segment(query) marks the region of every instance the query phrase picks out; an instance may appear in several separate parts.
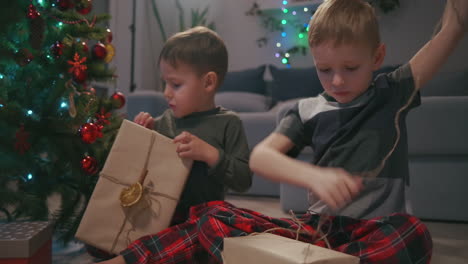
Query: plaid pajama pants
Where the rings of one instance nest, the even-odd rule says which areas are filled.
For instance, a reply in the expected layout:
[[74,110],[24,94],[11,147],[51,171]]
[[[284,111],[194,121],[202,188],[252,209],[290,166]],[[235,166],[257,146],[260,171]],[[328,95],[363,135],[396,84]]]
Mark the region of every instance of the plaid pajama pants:
[[425,225],[415,217],[403,214],[397,214],[365,220],[360,220],[342,216],[326,216],[326,222],[320,220],[321,216],[316,214],[307,214],[300,216],[297,220],[286,218],[272,218],[251,210],[238,208],[224,201],[215,201],[191,207],[189,218],[186,222],[166,229],[156,234],[143,237],[135,241],[125,250],[121,252],[127,264],[134,263],[222,263],[221,255],[224,237],[244,236],[256,232],[262,232],[272,229],[271,233],[295,239],[297,234],[286,229],[297,230],[301,226],[308,231],[300,233],[298,240],[324,247],[328,246],[324,240],[316,241],[316,236],[312,234],[317,231],[327,232],[327,241],[332,249],[338,251],[359,257],[361,263],[430,263],[432,251],[432,239]]

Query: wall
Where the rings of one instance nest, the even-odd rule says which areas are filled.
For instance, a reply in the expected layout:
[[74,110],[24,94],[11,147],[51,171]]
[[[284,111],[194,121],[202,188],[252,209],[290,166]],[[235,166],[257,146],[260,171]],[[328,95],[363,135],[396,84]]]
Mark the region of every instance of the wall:
[[[234,71],[249,68],[264,64],[282,65],[274,55],[276,49],[271,43],[268,47],[258,48],[255,40],[265,34],[266,30],[261,26],[257,17],[247,16],[245,14],[253,4],[254,0],[181,0],[186,9],[186,21],[188,21],[189,8],[203,8],[210,5],[209,19],[216,23],[217,31],[225,41],[230,55],[229,70]],[[408,61],[431,36],[436,25],[441,15],[445,4],[445,0],[401,0],[401,7],[389,14],[379,14],[382,39],[387,45],[387,55],[384,65],[399,64]],[[136,60],[135,75],[137,90],[159,89],[159,77],[156,63],[160,49],[163,43],[153,15],[150,0],[138,1],[137,17]],[[118,51],[113,63],[118,67],[118,88],[127,94],[130,86],[129,76],[130,72],[130,32],[127,28],[131,22],[131,0],[112,0],[110,4],[110,12],[113,16],[111,27],[114,33],[114,43]],[[441,71],[451,71],[468,70],[468,37],[465,37]],[[178,27],[178,14],[173,0],[157,0],[162,18],[164,22],[168,35],[175,33]],[[313,65],[312,57],[298,55],[293,58],[293,67],[305,67]]]

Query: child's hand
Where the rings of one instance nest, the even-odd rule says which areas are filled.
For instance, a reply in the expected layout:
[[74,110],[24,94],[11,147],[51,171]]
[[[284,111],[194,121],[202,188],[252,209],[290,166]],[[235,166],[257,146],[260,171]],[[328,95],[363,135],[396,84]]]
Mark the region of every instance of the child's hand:
[[207,163],[210,167],[214,166],[217,162],[219,158],[219,154],[218,150],[209,144],[202,140],[196,136],[185,131],[180,134],[174,138],[174,143],[180,143],[177,147],[177,152],[181,158],[188,158],[194,160],[203,161]]
[[311,183],[309,187],[317,196],[334,210],[341,208],[351,201],[360,191],[363,187],[362,178],[353,176],[343,169],[339,168],[322,168],[320,171]]
[[148,113],[146,112],[141,112],[134,118],[134,122],[147,128],[152,129],[154,128],[155,119]]

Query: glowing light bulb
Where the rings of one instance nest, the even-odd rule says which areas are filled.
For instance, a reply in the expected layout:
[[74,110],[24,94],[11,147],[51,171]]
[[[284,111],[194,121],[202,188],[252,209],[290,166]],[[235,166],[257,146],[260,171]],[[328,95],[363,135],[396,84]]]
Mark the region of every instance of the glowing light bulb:
[[308,12],[310,10],[306,7],[304,7],[304,12]]
[[33,111],[32,110],[28,110],[27,113],[27,115],[32,115],[33,113]]
[[279,43],[276,43],[276,45],[278,48],[281,47],[281,43],[277,42]]
[[301,39],[304,38],[304,34],[302,33],[301,33],[297,36]]
[[282,22],[281,23],[284,25],[288,22],[284,19],[280,21]]
[[279,53],[275,53],[275,57],[279,58],[280,56],[280,54]]
[[29,180],[32,180],[33,178],[33,176],[30,172],[27,176],[28,181]]
[[298,13],[295,11],[293,11],[292,14],[295,15]]
[[289,12],[290,11],[286,8],[284,8],[283,10],[283,14],[284,12],[285,14]]
[[290,57],[290,54],[289,53],[285,53],[285,57],[288,58]]
[[288,59],[284,58],[283,57],[282,62],[283,64],[287,64],[288,63]]
[[287,5],[288,3],[289,2],[285,0],[281,3],[283,3],[283,5]]
[[287,33],[286,35],[286,32],[283,32],[281,33],[282,37],[286,37]]

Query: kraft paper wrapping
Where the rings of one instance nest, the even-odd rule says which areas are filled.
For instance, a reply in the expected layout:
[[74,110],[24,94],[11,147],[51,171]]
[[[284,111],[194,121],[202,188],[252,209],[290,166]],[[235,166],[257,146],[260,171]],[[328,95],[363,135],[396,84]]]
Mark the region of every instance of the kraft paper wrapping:
[[[94,190],[76,234],[76,238],[88,244],[103,250],[117,254],[128,246],[133,241],[143,236],[157,233],[169,226],[180,196],[191,168],[192,160],[181,159],[176,152],[176,145],[168,138],[152,130],[143,127],[127,120],[124,120],[112,147]],[[120,197],[122,190],[139,181],[146,165],[147,174],[142,184],[144,189],[142,198],[134,205],[130,207],[122,207]]]
[[277,264],[358,264],[360,260],[357,257],[314,245],[268,233],[259,234],[241,237],[224,238],[224,248],[222,254],[224,264],[256,264],[260,263]]

